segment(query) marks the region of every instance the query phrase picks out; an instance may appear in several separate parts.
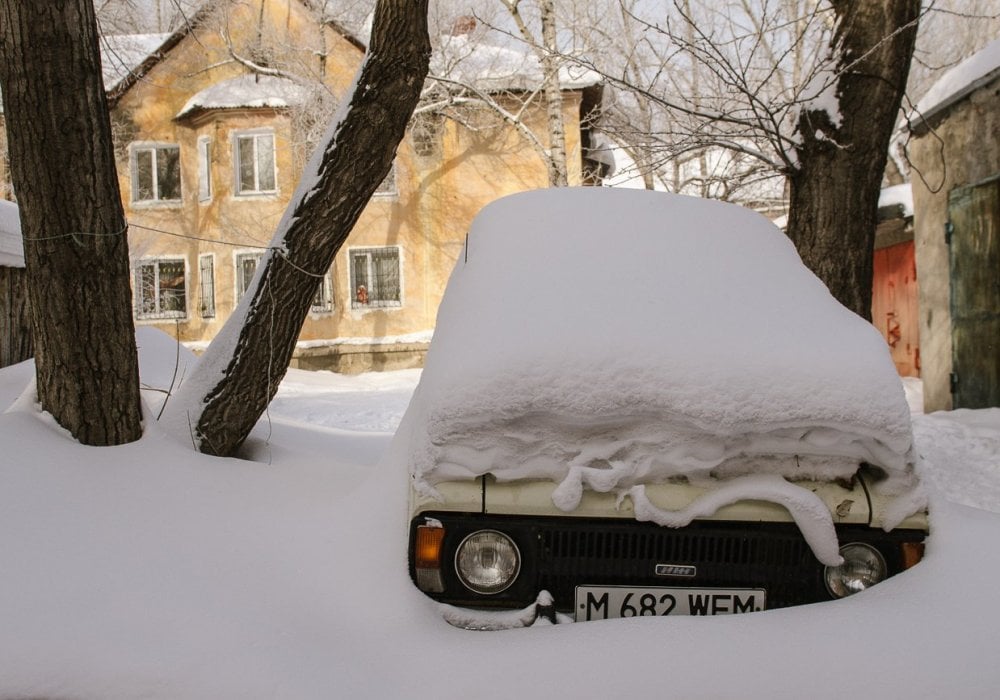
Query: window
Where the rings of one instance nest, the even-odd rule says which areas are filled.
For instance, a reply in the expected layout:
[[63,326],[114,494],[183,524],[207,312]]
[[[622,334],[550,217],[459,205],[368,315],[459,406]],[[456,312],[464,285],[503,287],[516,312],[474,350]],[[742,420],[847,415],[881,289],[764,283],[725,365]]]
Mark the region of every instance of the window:
[[236,186],[238,195],[247,195],[276,192],[276,179],[274,149],[274,138],[272,132],[237,135],[235,140]]
[[400,260],[399,247],[364,248],[353,249],[349,252],[352,296],[352,308],[401,307]]
[[175,145],[160,145],[156,146],[134,146],[132,150],[132,202],[179,202],[181,198],[180,167],[180,148]]
[[320,282],[316,293],[311,304],[310,311],[314,313],[323,313],[332,311],[333,306],[330,291],[330,283],[328,275],[324,275]]
[[202,318],[211,318],[215,317],[214,262],[214,256],[210,254],[199,255],[199,290],[201,314]]
[[253,278],[259,263],[263,255],[263,252],[248,252],[236,254],[237,296],[237,300],[241,299],[248,289],[249,285]]
[[394,161],[389,172],[382,182],[378,186],[374,194],[377,195],[397,195],[396,178],[396,166]]
[[411,119],[411,137],[415,154],[422,157],[431,157],[441,154],[441,137],[444,125],[441,116],[428,116],[425,112]]
[[[263,256],[262,252],[238,253],[236,257],[237,279],[237,300],[245,294]],[[330,312],[333,307],[328,276],[324,276],[311,304],[310,311],[315,313]]]
[[199,201],[205,201],[211,199],[212,194],[211,173],[211,140],[207,137],[200,137],[197,144],[198,164]]
[[186,317],[185,260],[180,258],[167,258],[140,262],[135,269],[135,293],[136,315],[138,319],[162,319]]

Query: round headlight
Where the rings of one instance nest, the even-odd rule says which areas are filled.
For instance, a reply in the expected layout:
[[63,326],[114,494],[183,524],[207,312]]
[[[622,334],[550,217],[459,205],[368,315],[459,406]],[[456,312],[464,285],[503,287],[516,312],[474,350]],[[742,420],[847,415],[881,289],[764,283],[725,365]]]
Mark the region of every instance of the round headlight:
[[514,581],[519,573],[520,563],[520,554],[513,540],[503,533],[492,530],[480,530],[469,535],[461,542],[456,551],[455,564],[457,573],[461,581],[469,590],[485,595],[496,594],[508,588]]
[[825,583],[830,594],[838,599],[864,590],[886,579],[887,569],[885,559],[879,551],[870,545],[862,543],[849,543],[839,549],[844,561],[841,565],[833,567],[829,566],[825,567]]

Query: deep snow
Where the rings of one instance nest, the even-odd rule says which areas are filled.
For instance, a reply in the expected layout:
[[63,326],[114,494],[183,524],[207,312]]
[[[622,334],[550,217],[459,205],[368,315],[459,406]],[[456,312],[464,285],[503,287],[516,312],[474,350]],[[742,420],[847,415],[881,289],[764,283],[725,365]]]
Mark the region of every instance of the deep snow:
[[[405,573],[406,458],[387,433],[369,431],[393,424],[417,373],[341,377],[292,371],[282,388],[283,400],[262,420],[250,450],[256,461],[204,457],[165,435],[151,420],[141,441],[114,449],[78,446],[27,400],[0,415],[0,547],[5,565],[0,587],[0,697],[95,698],[514,698],[577,697],[791,698],[814,697],[994,698],[1000,681],[996,656],[1000,635],[995,593],[1000,567],[1000,410],[916,416],[918,464],[933,488],[932,535],[925,560],[917,567],[849,600],[726,618],[644,618],[543,627],[492,633],[469,632],[446,625],[435,605],[415,590]],[[165,337],[144,329],[140,336],[143,380],[163,388],[173,374],[175,350]],[[31,362],[0,370],[0,407],[10,406],[31,381]],[[331,395],[345,395],[356,380],[359,402],[324,403]],[[163,394],[148,390],[144,401],[155,409]],[[328,427],[321,427],[304,422],[321,412]],[[319,389],[324,378],[333,385],[329,395]]]

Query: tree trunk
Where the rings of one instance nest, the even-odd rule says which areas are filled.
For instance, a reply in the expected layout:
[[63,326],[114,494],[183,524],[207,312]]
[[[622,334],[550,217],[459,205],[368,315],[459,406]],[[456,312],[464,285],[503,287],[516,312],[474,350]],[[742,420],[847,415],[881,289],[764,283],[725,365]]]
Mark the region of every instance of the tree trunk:
[[293,354],[297,338],[321,279],[373,193],[388,173],[420,93],[428,68],[430,45],[427,29],[427,0],[380,0],[376,8],[369,50],[346,111],[341,111],[322,145],[308,165],[250,290],[167,408],[164,421],[175,432],[189,432],[199,451],[228,456],[242,444],[277,390]]
[[562,88],[559,76],[559,68],[555,11],[553,0],[539,0],[542,42],[537,41],[534,34],[527,25],[519,9],[520,0],[502,0],[515,23],[522,38],[534,51],[542,70],[542,80],[541,91],[546,110],[546,129],[548,137],[548,146],[543,154],[545,161],[550,186],[559,187],[568,186],[568,173],[565,136],[565,127],[562,112]]
[[799,119],[798,168],[789,174],[790,198],[788,232],[806,265],[812,269],[840,302],[866,319],[871,319],[872,265],[878,201],[890,140],[906,82],[917,29],[921,0],[888,0],[857,2],[850,0],[831,0],[837,20],[832,46],[836,57],[836,89],[840,114],[839,125],[824,110],[803,110]]
[[548,160],[549,184],[556,187],[564,187],[568,185],[568,174],[565,131],[562,109],[563,103],[557,56],[555,11],[552,0],[541,0],[542,45],[539,50],[541,64],[544,76],[543,91],[546,107],[549,142],[549,156]]
[[85,445],[114,445],[136,440],[141,434],[137,360],[132,316],[126,227],[118,185],[92,0],[0,0],[0,84],[3,92],[12,179],[20,207],[31,320],[34,333],[37,391],[42,407]]

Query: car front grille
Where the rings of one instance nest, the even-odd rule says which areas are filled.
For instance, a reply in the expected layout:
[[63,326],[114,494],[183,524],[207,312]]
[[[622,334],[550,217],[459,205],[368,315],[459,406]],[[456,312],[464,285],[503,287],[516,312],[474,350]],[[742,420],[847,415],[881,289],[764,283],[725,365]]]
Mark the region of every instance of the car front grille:
[[[822,588],[822,568],[795,527],[721,524],[697,524],[677,531],[647,524],[626,522],[577,523],[573,528],[542,526],[538,528],[539,551],[536,561],[539,585],[553,593],[557,601],[572,600],[574,586],[583,584],[763,588],[768,591],[768,607],[782,607],[815,600],[817,584]],[[695,568],[694,576],[659,576],[654,572],[658,564]]]
[[[441,522],[446,530],[442,560],[443,593],[429,595],[443,602],[470,607],[523,607],[531,604],[542,589],[552,593],[557,611],[572,611],[576,586],[648,586],[706,588],[765,589],[767,609],[830,600],[823,581],[824,570],[794,523],[697,521],[683,528],[671,529],[631,520],[572,517],[530,517],[428,512],[413,520],[411,532],[429,516]],[[465,536],[479,529],[495,529],[510,535],[522,554],[521,572],[515,584],[501,594],[486,596],[469,592],[458,579],[452,565],[455,549]],[[866,542],[883,553],[891,576],[903,569],[901,542],[924,540],[925,532],[900,529],[889,533],[863,526],[838,526],[839,543]],[[671,571],[690,573],[693,566],[694,576],[656,575],[657,564],[676,568]]]

